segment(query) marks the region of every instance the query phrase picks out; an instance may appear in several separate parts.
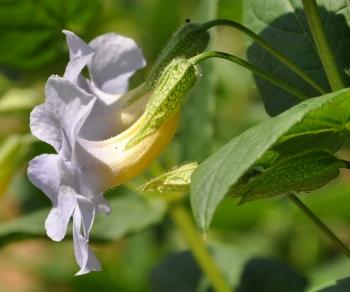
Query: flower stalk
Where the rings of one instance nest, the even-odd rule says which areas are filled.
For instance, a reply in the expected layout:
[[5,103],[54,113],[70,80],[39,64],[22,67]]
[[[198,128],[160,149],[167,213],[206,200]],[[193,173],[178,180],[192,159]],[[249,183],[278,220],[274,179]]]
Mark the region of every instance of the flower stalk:
[[291,193],[289,193],[286,195],[288,199],[298,207],[315,225],[341,250],[342,250],[345,255],[350,258],[350,250],[328,226],[324,223],[301,201],[298,197]]
[[284,90],[289,93],[295,96],[302,101],[310,98],[303,92],[284,81],[261,69],[238,57],[227,53],[214,51],[207,51],[196,56],[191,58],[192,62],[196,64],[206,59],[213,58],[219,58],[228,60],[241,66],[249,70],[260,77],[270,82]]
[[239,30],[251,38],[263,48],[265,49],[273,56],[278,60],[285,65],[305,81],[315,89],[321,94],[325,94],[326,90],[316,82],[300,67],[279,51],[277,50],[262,38],[251,30],[239,23],[230,20],[224,19],[214,19],[216,20],[209,21],[202,24],[201,27],[203,30],[207,30],[215,26],[222,25],[231,27]]

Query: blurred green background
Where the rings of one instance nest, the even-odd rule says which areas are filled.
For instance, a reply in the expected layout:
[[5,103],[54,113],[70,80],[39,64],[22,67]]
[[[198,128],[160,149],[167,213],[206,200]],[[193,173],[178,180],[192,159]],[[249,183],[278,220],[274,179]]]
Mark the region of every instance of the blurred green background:
[[[0,0],[0,248],[0,291],[132,291],[179,292],[193,291],[193,285],[198,286],[197,291],[205,291],[206,283],[192,258],[186,251],[187,247],[179,232],[167,215],[165,203],[155,195],[140,195],[123,186],[108,192],[105,197],[112,202],[113,215],[97,220],[91,239],[95,251],[103,266],[103,272],[77,277],[72,276],[77,270],[70,236],[63,243],[55,243],[46,238],[43,230],[44,220],[50,205],[46,196],[30,184],[26,176],[27,161],[40,153],[53,151],[49,146],[34,139],[29,133],[29,114],[32,108],[43,101],[44,83],[51,74],[62,75],[68,59],[68,53],[62,29],[72,30],[87,41],[100,34],[111,31],[132,37],[142,49],[149,65],[132,77],[131,88],[142,81],[174,30],[188,18],[195,22],[219,17],[242,21],[242,0],[142,0]],[[235,200],[227,199],[218,210],[207,240],[215,259],[231,283],[237,287],[247,263],[255,257],[264,257],[265,263],[257,269],[264,269],[275,259],[289,265],[298,281],[308,281],[310,287],[348,276],[350,269],[350,262],[297,210],[282,198],[277,198],[237,207]],[[250,73],[235,65],[221,60],[203,64],[203,78],[189,97],[184,107],[181,126],[173,142],[158,161],[144,174],[128,185],[137,186],[151,177],[180,163],[196,160],[200,161],[236,135],[267,117]],[[302,199],[350,246],[350,214],[348,210],[350,177],[345,171],[336,182],[314,194]],[[241,33],[229,28],[219,28],[212,31],[212,48],[245,57],[245,38]],[[277,268],[270,265],[272,271],[276,268],[276,278],[281,268],[278,261]],[[344,149],[340,155],[350,158],[350,152]]]

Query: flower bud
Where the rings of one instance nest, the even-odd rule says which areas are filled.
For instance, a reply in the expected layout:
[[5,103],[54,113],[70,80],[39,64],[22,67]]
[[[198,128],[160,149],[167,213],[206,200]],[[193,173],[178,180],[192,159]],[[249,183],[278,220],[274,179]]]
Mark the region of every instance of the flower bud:
[[161,76],[157,82],[152,96],[146,107],[145,111],[142,117],[143,119],[143,126],[129,142],[126,146],[126,148],[130,148],[155,131],[167,120],[169,116],[176,112],[184,99],[189,93],[196,83],[200,75],[196,66],[186,59],[182,58],[178,58],[173,60],[164,70]]
[[189,58],[194,56],[204,51],[208,45],[210,38],[209,33],[201,28],[200,24],[188,22],[181,26],[173,35],[163,50],[161,54],[158,58],[147,80],[146,85],[147,88],[152,88],[157,81],[161,74],[163,70],[173,59],[181,57],[184,58]]

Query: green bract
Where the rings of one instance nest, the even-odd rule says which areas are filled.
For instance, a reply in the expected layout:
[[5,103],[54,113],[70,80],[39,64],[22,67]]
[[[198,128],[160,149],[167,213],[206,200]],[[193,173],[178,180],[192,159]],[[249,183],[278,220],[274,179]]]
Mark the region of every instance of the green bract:
[[188,191],[191,182],[191,178],[192,174],[198,166],[198,162],[192,162],[184,165],[180,166],[153,179],[145,184],[141,187],[142,191],[148,191],[169,192],[183,192]]
[[304,152],[284,158],[277,162],[276,164],[264,171],[253,179],[244,187],[239,190],[234,196],[242,196],[240,203],[263,198],[267,198],[291,192],[311,191],[318,189],[337,177],[339,174],[339,168],[344,167],[344,163],[327,151],[319,150]]
[[181,57],[185,58],[189,58],[198,54],[202,52],[207,48],[210,38],[210,36],[208,32],[200,28],[200,24],[194,23],[185,23],[175,32],[163,50],[161,54],[158,58],[146,82],[145,88],[150,89],[156,84],[157,80],[161,75],[163,70],[173,59]]
[[153,93],[149,102],[148,103],[143,116],[144,119],[143,126],[129,143],[127,144],[126,149],[128,149],[135,145],[144,138],[151,134],[160,127],[163,123],[167,119],[178,110],[182,102],[196,83],[200,75],[196,66],[189,60],[183,58],[179,58],[173,60],[165,69],[157,82]]

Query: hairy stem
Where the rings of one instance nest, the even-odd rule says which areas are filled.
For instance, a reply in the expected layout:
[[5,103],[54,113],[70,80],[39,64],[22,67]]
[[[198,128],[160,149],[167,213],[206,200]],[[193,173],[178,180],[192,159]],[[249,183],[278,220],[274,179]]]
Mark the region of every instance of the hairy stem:
[[170,209],[170,216],[182,233],[199,266],[210,281],[215,292],[233,292],[233,289],[229,286],[221,272],[218,268],[216,264],[213,260],[206,247],[203,239],[198,232],[193,222],[191,217],[186,209],[179,203],[173,205]]
[[332,51],[326,35],[316,2],[315,0],[302,0],[303,5],[304,9],[313,38],[320,58],[330,85],[333,91],[339,90],[345,87],[345,86],[341,78],[341,75],[339,71]]
[[202,29],[207,30],[215,26],[219,25],[223,25],[232,27],[239,30],[251,38],[263,48],[266,50],[278,60],[289,68],[305,81],[319,92],[324,95],[327,91],[323,88],[316,82],[300,67],[280,52],[273,47],[267,42],[262,38],[246,27],[239,23],[230,20],[222,19],[217,19],[215,20],[209,21],[202,24],[201,27]]
[[268,81],[281,88],[287,92],[295,96],[301,100],[305,100],[309,98],[307,95],[298,89],[290,85],[283,80],[278,78],[267,72],[266,72],[259,68],[240,58],[230,54],[222,52],[212,51],[207,51],[192,58],[193,63],[198,63],[206,59],[213,58],[220,58],[228,60],[237,64],[249,70],[260,77]]
[[346,256],[350,258],[350,249],[332,232],[330,228],[326,225],[308,208],[298,197],[291,193],[287,193],[287,198],[297,206],[310,220],[314,222],[317,226],[331,241],[343,251]]

